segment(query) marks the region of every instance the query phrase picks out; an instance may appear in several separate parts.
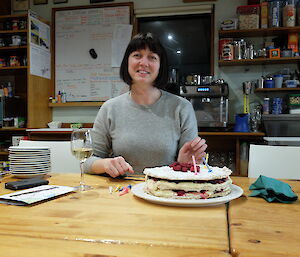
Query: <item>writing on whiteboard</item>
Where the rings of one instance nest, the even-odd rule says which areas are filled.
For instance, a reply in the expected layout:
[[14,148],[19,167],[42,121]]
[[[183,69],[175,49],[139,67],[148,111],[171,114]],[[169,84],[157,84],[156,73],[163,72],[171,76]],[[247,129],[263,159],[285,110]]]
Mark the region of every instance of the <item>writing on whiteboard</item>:
[[131,37],[132,27],[130,24],[130,6],[120,6],[118,7],[94,8],[56,11],[55,16],[55,81],[56,93],[61,90],[66,92],[68,101],[103,101],[121,94],[128,90],[128,86],[119,79],[119,67],[127,45]]

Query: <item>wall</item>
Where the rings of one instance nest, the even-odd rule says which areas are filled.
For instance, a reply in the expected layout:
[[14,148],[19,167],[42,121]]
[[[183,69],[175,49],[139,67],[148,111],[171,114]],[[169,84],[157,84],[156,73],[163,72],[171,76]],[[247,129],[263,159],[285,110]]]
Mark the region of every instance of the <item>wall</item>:
[[[236,17],[236,6],[247,4],[247,0],[219,0],[215,2],[191,3],[185,3],[181,0],[154,0],[150,1],[140,0],[135,0],[133,1],[135,9],[146,8],[156,8],[172,6],[181,6],[205,4],[209,4],[214,3],[216,12],[215,17],[215,41],[214,45],[215,51],[215,74],[216,78],[222,78],[229,83],[230,89],[229,98],[230,102],[229,115],[230,122],[234,121],[234,115],[243,111],[243,101],[242,82],[249,80],[257,80],[260,76],[275,72],[291,65],[265,65],[237,67],[218,67],[217,63],[218,57],[218,30],[220,21],[225,18],[232,17]],[[53,108],[53,120],[59,120],[65,122],[85,122],[89,123],[93,122],[98,110],[96,107],[74,107],[70,108]],[[38,14],[51,22],[51,9],[69,6],[90,5],[89,0],[70,0],[65,4],[53,4],[52,0],[48,0],[48,5],[33,5],[33,0],[31,0],[31,9],[38,13]],[[261,98],[251,94],[250,101],[254,104],[261,102]],[[128,2],[120,0],[111,2],[111,3]],[[291,66],[295,69],[296,66]]]

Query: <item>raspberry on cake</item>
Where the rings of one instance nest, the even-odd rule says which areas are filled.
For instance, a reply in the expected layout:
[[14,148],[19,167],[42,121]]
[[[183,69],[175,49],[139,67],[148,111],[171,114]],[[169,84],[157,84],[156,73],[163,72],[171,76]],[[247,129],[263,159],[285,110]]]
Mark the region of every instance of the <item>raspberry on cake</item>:
[[221,168],[217,167],[209,167],[212,169],[211,173],[205,165],[197,165],[197,171],[195,174],[193,164],[189,163],[181,163],[175,162],[169,166],[165,166],[152,168],[147,168],[143,171],[146,176],[145,192],[158,197],[181,199],[204,199],[224,196],[229,194],[231,191],[231,186],[232,182],[229,176],[233,172],[226,167]]

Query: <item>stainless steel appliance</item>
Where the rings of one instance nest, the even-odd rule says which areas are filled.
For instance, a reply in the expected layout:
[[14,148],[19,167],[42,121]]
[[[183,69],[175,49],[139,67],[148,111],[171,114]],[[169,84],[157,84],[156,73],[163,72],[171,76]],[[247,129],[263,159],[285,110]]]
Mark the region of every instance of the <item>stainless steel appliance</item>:
[[180,87],[180,95],[188,99],[192,104],[194,108],[197,121],[199,127],[226,127],[228,122],[228,94],[229,96],[228,84],[222,80],[218,80],[218,81],[203,85],[184,85]]

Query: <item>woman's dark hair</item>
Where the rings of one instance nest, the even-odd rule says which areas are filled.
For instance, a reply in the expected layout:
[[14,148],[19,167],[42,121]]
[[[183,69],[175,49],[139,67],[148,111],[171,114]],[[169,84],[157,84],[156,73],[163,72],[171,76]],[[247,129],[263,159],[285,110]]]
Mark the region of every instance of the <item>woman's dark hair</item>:
[[123,58],[120,68],[120,76],[123,81],[131,87],[132,83],[132,79],[128,71],[128,59],[130,54],[135,51],[148,48],[154,53],[158,55],[160,59],[160,66],[158,75],[155,81],[153,86],[163,89],[166,85],[168,80],[168,61],[166,52],[164,48],[160,42],[158,38],[156,38],[153,34],[148,32],[149,33],[140,33],[134,36],[128,45]]

